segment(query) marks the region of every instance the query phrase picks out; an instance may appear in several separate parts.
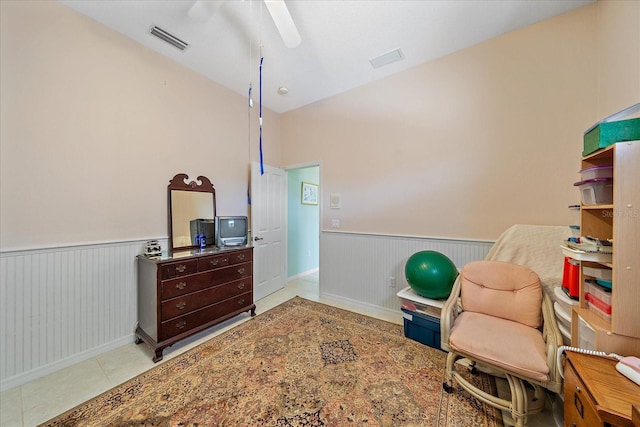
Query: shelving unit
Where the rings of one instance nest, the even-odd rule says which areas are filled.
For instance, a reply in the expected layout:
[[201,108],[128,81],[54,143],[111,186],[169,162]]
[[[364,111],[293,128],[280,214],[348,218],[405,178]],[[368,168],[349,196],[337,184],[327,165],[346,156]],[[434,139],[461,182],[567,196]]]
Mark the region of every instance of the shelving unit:
[[[582,168],[613,164],[613,203],[600,205],[581,205],[580,213],[581,221],[581,235],[595,237],[602,240],[613,238],[613,254],[611,262],[581,261],[580,288],[579,304],[572,308],[571,341],[573,346],[590,348],[607,352],[613,352],[623,355],[640,355],[640,140],[616,143],[582,158]],[[584,267],[604,268],[612,270],[611,320],[606,319],[594,313],[588,308],[584,295],[584,279],[591,277],[584,273]]]

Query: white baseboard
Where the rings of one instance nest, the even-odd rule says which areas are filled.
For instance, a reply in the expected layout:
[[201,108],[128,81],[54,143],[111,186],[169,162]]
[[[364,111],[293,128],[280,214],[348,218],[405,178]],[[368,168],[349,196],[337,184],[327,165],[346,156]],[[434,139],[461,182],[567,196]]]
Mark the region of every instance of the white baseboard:
[[395,310],[367,303],[357,300],[346,298],[338,295],[320,291],[320,298],[333,303],[338,307],[348,309],[349,311],[360,312],[364,314],[371,315],[372,313],[376,313],[380,315],[388,321],[398,324],[403,324],[403,314],[400,310]]
[[319,271],[319,268],[314,268],[298,274],[293,276],[288,277],[287,280],[288,282],[294,280],[316,273]]

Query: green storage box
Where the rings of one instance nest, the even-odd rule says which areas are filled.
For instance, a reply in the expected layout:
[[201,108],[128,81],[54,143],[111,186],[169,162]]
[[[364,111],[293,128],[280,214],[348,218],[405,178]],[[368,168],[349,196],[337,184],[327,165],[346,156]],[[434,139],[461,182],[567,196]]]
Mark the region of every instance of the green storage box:
[[617,142],[636,140],[640,140],[640,118],[634,118],[632,119],[606,122],[600,123],[591,128],[584,134],[583,149],[582,155],[584,156]]

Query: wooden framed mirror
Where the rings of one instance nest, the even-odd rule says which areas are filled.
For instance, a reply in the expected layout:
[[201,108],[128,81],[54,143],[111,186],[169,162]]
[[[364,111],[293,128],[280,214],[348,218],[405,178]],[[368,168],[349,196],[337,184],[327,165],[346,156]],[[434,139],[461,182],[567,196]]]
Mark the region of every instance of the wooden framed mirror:
[[194,239],[195,233],[204,231],[207,236],[207,247],[215,244],[213,233],[216,213],[216,200],[214,187],[207,177],[200,176],[194,181],[189,181],[188,175],[180,173],[174,176],[168,186],[168,214],[169,236],[169,251],[198,248]]

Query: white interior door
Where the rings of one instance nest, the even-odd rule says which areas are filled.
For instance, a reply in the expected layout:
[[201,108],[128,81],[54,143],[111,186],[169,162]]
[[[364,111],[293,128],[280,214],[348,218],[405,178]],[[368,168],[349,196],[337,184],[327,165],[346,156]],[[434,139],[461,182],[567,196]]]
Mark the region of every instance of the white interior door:
[[254,300],[258,300],[284,287],[285,283],[285,259],[286,249],[285,245],[286,209],[286,172],[282,169],[264,165],[264,174],[261,175],[259,162],[251,162],[251,227],[254,250]]

